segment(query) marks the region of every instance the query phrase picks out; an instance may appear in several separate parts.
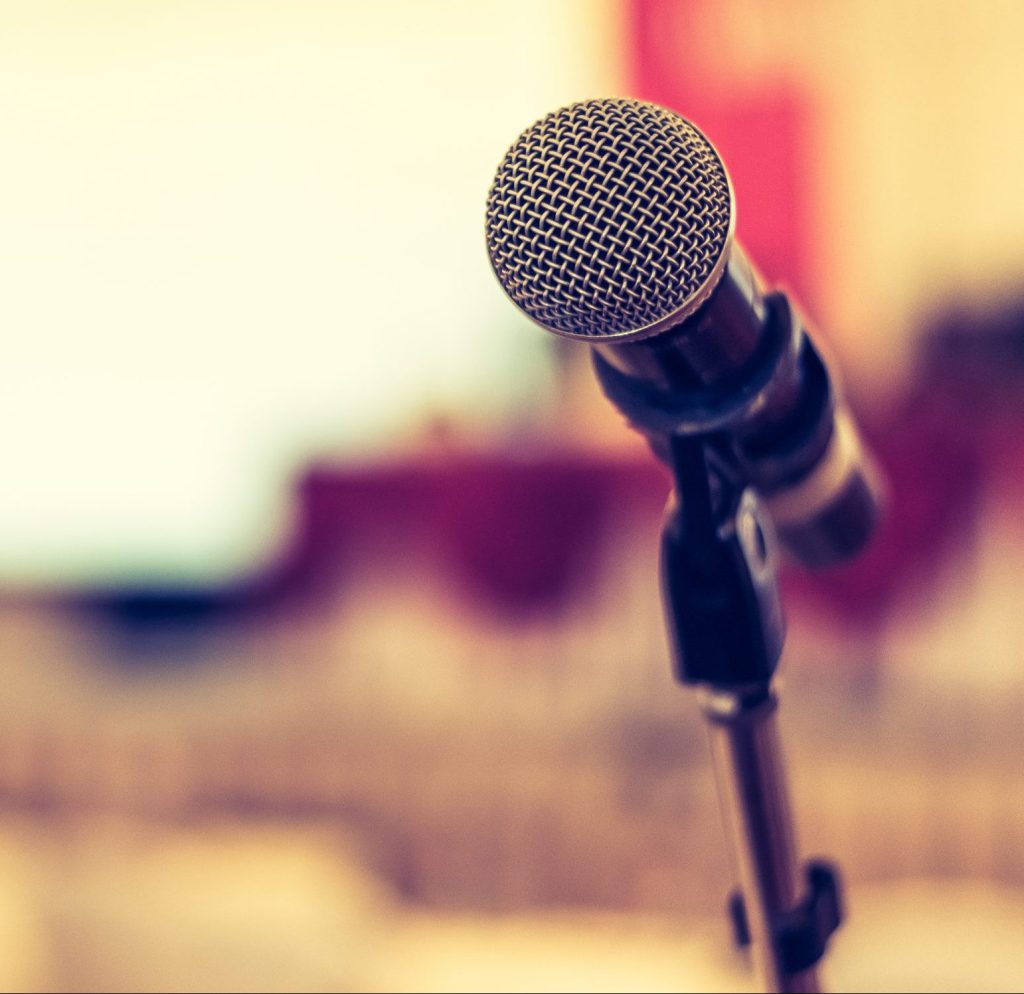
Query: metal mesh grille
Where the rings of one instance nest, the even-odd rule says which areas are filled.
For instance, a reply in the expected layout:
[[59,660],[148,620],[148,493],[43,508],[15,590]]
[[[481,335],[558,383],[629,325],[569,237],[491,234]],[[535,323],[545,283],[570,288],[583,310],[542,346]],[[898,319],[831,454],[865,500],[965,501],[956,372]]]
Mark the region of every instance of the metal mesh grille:
[[578,337],[607,338],[635,333],[677,312],[704,287],[726,247],[730,231],[731,203],[727,176],[715,149],[692,125],[671,111],[638,101],[612,99],[581,102],[552,113],[524,132],[502,160],[488,197],[486,229],[488,247],[495,272],[510,298],[535,321],[557,332]]

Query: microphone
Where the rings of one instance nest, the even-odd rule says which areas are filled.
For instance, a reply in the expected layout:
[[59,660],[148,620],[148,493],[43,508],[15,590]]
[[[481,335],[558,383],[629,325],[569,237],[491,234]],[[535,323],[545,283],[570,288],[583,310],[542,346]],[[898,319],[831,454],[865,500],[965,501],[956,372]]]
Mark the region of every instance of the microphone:
[[801,315],[783,292],[768,292],[734,237],[735,205],[729,176],[715,148],[695,126],[670,110],[633,99],[600,99],[576,103],[551,113],[526,130],[508,150],[496,173],[487,201],[486,238],[492,267],[507,296],[534,322],[561,336],[586,342],[592,347],[595,370],[605,392],[667,463],[672,436],[697,434],[711,439],[716,471],[757,490],[784,547],[806,566],[823,566],[849,559],[866,545],[880,517],[881,480]]

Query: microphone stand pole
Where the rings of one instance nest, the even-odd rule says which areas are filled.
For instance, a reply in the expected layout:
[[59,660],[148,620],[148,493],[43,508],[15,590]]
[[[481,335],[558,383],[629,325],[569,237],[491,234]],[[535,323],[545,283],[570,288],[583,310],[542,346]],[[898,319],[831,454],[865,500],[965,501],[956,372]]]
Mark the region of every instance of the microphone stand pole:
[[818,992],[816,967],[841,919],[838,873],[827,862],[811,862],[800,875],[775,718],[778,702],[771,683],[784,643],[784,622],[779,599],[772,537],[755,496],[717,457],[711,435],[674,435],[665,442],[676,485],[662,536],[661,570],[666,616],[677,678],[695,687],[708,728],[720,800],[741,890],[729,902],[737,942],[749,946],[765,992]]

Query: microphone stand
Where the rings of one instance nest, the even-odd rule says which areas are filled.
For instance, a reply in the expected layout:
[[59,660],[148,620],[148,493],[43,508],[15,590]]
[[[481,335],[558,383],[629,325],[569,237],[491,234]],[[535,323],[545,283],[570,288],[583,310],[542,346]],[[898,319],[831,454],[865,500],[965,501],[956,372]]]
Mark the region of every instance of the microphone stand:
[[778,592],[773,539],[754,492],[741,482],[718,455],[712,434],[679,434],[665,439],[666,459],[673,472],[675,486],[662,535],[661,574],[668,628],[678,680],[696,687],[709,734],[721,806],[740,887],[729,903],[737,942],[750,946],[765,992],[818,992],[816,967],[841,919],[838,874],[827,862],[810,862],[801,881],[775,718],[778,701],[771,682],[784,642],[784,621]]

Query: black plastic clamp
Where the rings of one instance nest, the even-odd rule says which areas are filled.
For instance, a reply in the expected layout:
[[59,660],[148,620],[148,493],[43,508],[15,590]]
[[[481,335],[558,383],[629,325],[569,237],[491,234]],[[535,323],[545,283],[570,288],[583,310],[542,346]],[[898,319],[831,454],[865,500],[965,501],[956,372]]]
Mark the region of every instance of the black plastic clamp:
[[[787,974],[794,974],[814,966],[823,956],[830,938],[840,925],[843,917],[841,886],[837,870],[829,863],[822,861],[810,861],[807,866],[808,893],[804,900],[795,908],[781,916],[774,928],[775,942],[780,965]],[[738,946],[744,947],[750,944],[751,939],[742,895],[737,891],[730,896],[728,908]]]

